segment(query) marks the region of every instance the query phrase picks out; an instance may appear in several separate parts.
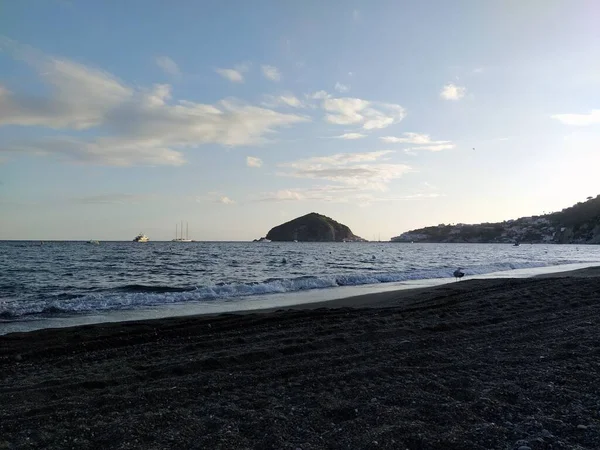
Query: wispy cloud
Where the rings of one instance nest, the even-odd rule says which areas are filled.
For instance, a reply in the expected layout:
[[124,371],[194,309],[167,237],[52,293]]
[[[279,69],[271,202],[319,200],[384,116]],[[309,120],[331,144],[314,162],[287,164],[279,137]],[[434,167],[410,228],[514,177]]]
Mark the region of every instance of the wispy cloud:
[[402,120],[406,114],[404,109],[401,105],[379,102],[374,102],[356,98],[345,97],[339,98],[335,98],[323,91],[312,94],[312,98],[322,100],[321,106],[326,112],[325,120],[330,123],[340,125],[359,125],[365,130],[383,129]]
[[402,137],[387,136],[379,138],[384,142],[389,143],[403,143],[419,145],[434,144],[446,144],[451,141],[432,141],[429,135],[425,134],[416,133],[410,132],[405,132]]
[[435,141],[431,140],[430,136],[426,134],[408,132],[404,132],[402,137],[387,136],[379,138],[385,143],[392,143],[419,145],[419,147],[412,147],[404,150],[405,153],[411,155],[416,155],[415,151],[423,150],[428,151],[440,151],[453,148],[456,146],[450,142],[452,141]]
[[170,57],[166,56],[160,56],[155,59],[157,65],[167,74],[173,76],[178,76],[181,74],[180,70],[178,66]]
[[277,174],[281,176],[331,181],[341,185],[352,186],[357,189],[366,190],[386,190],[386,185],[391,181],[413,170],[408,165],[400,164],[376,162],[394,152],[390,150],[358,153],[340,153],[328,156],[307,158],[279,165],[286,171]]
[[344,93],[350,90],[350,86],[348,85],[343,84],[339,82],[336,82],[335,87],[334,85],[335,90],[341,93]]
[[211,191],[204,195],[196,197],[196,202],[201,203],[209,202],[212,203],[218,203],[228,205],[232,205],[236,203],[236,201],[232,199],[224,193],[216,191]]
[[458,86],[452,83],[449,83],[444,86],[440,92],[441,98],[448,100],[452,100],[454,101],[459,100],[465,96],[466,92],[466,87]]
[[448,143],[449,144],[426,145],[428,146],[413,147],[409,149],[405,150],[408,152],[409,151],[430,151],[434,152],[451,149],[455,148],[455,144]]
[[600,124],[600,110],[593,110],[587,114],[556,114],[551,116],[553,119],[557,120],[566,125],[579,126],[586,126]]
[[337,138],[347,140],[352,140],[361,139],[367,137],[367,135],[366,134],[358,133],[347,133],[334,137]]
[[1,151],[24,152],[36,155],[54,155],[75,162],[124,166],[144,164],[157,165],[182,165],[185,161],[181,150],[208,144],[219,144],[225,146],[255,145],[265,142],[264,136],[278,128],[308,121],[307,117],[283,113],[231,99],[223,100],[213,104],[205,104],[184,100],[172,101],[170,85],[155,85],[150,88],[136,88],[128,86],[109,73],[64,59],[49,57],[10,41],[0,42],[3,48],[30,65],[50,88],[49,95],[35,95],[10,92],[0,84],[0,126],[12,125],[44,127],[54,130],[89,130],[93,132],[75,137],[64,133],[46,138],[16,141],[4,146]]
[[277,67],[269,65],[262,65],[261,68],[262,72],[265,77],[266,78],[272,81],[280,81],[282,77],[280,72]]
[[246,162],[247,166],[250,167],[254,168],[258,168],[262,167],[263,163],[261,159],[256,157],[248,156],[247,155]]
[[288,93],[281,95],[277,96],[269,95],[265,96],[265,100],[262,104],[265,106],[273,108],[280,106],[286,106],[296,108],[300,108],[304,107],[304,103],[293,94]]
[[228,68],[218,68],[214,71],[231,82],[240,83],[244,82],[244,77],[241,71],[239,70]]

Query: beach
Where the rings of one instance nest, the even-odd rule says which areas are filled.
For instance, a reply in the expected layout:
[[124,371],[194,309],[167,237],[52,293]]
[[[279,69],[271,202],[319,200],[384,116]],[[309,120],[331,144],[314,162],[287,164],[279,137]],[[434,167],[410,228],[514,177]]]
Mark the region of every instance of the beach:
[[109,323],[0,336],[0,449],[35,448],[84,448],[313,449],[599,449],[600,441],[600,269],[592,268],[528,279],[465,280],[431,288],[388,292],[297,306],[284,310],[171,318],[134,322]]

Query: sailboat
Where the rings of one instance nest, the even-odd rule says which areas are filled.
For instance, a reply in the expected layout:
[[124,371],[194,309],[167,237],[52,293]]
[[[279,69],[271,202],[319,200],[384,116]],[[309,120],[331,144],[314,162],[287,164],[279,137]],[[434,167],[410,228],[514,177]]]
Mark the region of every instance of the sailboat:
[[188,223],[186,221],[186,235],[184,239],[183,234],[183,221],[181,221],[181,224],[180,233],[178,233],[178,224],[176,224],[176,235],[175,239],[172,240],[172,242],[193,242],[192,240],[188,238],[188,231],[189,231],[188,227]]

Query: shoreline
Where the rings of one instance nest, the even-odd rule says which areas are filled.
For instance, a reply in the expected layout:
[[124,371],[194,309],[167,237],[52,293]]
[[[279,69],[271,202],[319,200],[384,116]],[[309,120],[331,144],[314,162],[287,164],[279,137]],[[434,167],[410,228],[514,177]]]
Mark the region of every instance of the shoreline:
[[600,267],[542,277],[461,281],[430,288],[372,294],[282,310],[177,317],[142,321],[107,323],[0,335],[0,448],[42,447],[47,448],[274,448],[310,450],[324,448],[439,448],[456,449],[515,448],[526,445],[533,449],[600,448],[600,417],[596,414],[600,398],[600,326]]
[[[212,316],[223,314],[235,314],[258,313],[286,310],[347,307],[383,307],[389,299],[397,298],[399,302],[403,298],[412,296],[411,292],[418,292],[454,283],[453,278],[432,278],[409,280],[395,282],[349,286],[282,293],[234,298],[232,302],[196,302],[167,304],[156,307],[125,310],[99,311],[87,314],[43,316],[25,320],[16,320],[0,321],[0,336],[14,333],[31,332],[44,329],[71,328],[88,325],[108,323],[134,322],[183,317]],[[500,279],[510,279],[542,277],[582,276],[583,271],[595,269],[598,263],[571,263],[566,265],[548,266],[508,270],[497,272],[469,275],[460,282]]]

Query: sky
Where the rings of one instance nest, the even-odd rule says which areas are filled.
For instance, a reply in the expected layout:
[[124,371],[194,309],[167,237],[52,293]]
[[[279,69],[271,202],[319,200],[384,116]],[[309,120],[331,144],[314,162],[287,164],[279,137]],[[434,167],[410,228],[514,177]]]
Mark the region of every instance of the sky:
[[0,4],[0,239],[73,239],[130,240],[141,231],[155,241],[175,238],[175,223],[188,222],[190,237],[199,240],[251,240],[265,235],[271,227],[312,211],[346,224],[362,238],[387,240],[411,229],[442,223],[493,222],[558,210],[600,193],[600,27],[600,3],[594,0],[475,0],[453,1],[347,0],[286,2],[258,0],[252,2],[25,0]]

